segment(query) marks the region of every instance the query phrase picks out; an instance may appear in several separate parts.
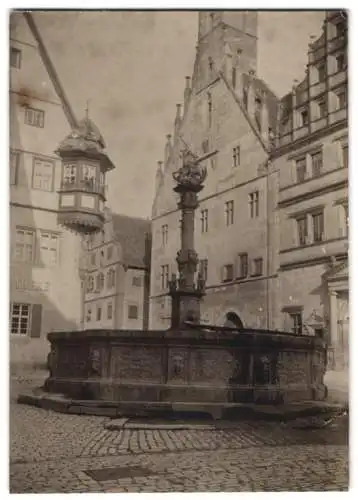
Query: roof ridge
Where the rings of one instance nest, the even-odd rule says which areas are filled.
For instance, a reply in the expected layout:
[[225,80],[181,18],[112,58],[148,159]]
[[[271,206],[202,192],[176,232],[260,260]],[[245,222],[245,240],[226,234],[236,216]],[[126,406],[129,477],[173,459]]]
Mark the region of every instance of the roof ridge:
[[231,87],[222,71],[219,71],[219,75],[220,77],[224,82],[230,92],[234,98],[235,102],[237,103],[254,133],[258,139],[261,145],[266,153],[269,153],[269,151],[263,140],[261,135],[253,124],[251,119],[248,113],[244,107],[242,105],[236,94]]

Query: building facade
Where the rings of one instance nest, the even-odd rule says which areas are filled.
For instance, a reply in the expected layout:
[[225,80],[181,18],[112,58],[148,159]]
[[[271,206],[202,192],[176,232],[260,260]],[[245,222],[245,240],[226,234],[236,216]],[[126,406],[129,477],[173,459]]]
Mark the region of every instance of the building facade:
[[339,11],[327,11],[321,35],[310,46],[306,75],[303,81],[295,85],[292,91],[283,98],[281,102],[276,147],[271,156],[272,163],[279,173],[279,199],[277,208],[280,224],[279,278],[280,288],[280,326],[298,333],[327,334],[335,357],[330,361],[338,367],[346,367],[348,360],[349,313],[348,250],[348,114],[347,17]]
[[291,331],[298,334],[325,335],[330,343],[330,366],[337,368],[347,367],[349,320],[348,245],[348,132],[347,99],[347,19],[343,11],[327,11],[321,35],[310,44],[305,79],[295,82],[292,90],[279,101],[256,75],[257,12],[199,12],[199,33],[196,59],[192,79],[188,78],[184,94],[184,113],[178,105],[173,137],[168,136],[163,162],[158,165],[156,180],[156,194],[153,206],[153,243],[151,277],[151,327],[168,328],[170,318],[170,300],[167,294],[167,280],[176,269],[175,257],[179,246],[179,215],[173,190],[172,174],[180,165],[180,152],[184,143],[198,156],[213,153],[206,161],[208,175],[196,214],[195,233],[195,247],[201,260],[199,269],[207,281],[207,293],[202,305],[202,322]]
[[82,258],[82,275],[85,287],[83,297],[83,325],[85,329],[127,329],[140,330],[148,328],[149,296],[150,237],[150,220],[129,217],[112,213],[106,209],[106,217],[103,230],[93,235],[85,237]]
[[221,12],[199,12],[199,27],[197,51],[192,78],[186,77],[183,111],[178,104],[173,136],[167,135],[163,164],[159,162],[156,179],[156,191],[152,215],[152,230],[151,299],[150,328],[168,328],[170,315],[170,300],[168,296],[168,280],[176,270],[176,253],[179,248],[180,214],[173,191],[172,173],[181,166],[181,151],[186,146],[197,156],[212,154],[204,163],[208,172],[203,191],[199,195],[200,207],[196,210],[195,233],[195,247],[200,259],[200,272],[206,280],[206,294],[202,303],[202,321],[212,324],[230,324],[249,327],[275,328],[275,319],[271,313],[278,289],[277,272],[278,238],[275,208],[277,194],[275,173],[268,162],[271,142],[277,119],[277,99],[265,83],[256,76],[257,54],[257,33],[258,13],[253,11]]
[[32,15],[28,13],[12,12],[10,18],[10,244],[10,359],[12,364],[37,363],[45,362],[48,349],[46,334],[53,329],[80,328],[81,310],[80,278],[78,272],[80,249],[80,238],[57,225],[58,192],[61,182],[61,160],[54,152],[60,142],[77,123]]

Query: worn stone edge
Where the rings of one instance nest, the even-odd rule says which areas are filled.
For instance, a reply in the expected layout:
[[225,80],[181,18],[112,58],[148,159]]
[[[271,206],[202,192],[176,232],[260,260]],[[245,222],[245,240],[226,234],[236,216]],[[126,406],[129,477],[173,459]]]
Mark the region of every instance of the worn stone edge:
[[[156,405],[147,404],[141,408],[136,409],[137,404],[128,402],[100,401],[83,401],[73,400],[62,395],[48,395],[42,392],[29,392],[20,394],[17,398],[17,403],[29,405],[58,412],[81,415],[82,414],[114,418],[127,418],[127,422],[130,417],[129,413],[137,411],[138,415],[147,416],[152,415],[159,411],[171,411],[172,407],[171,403]],[[284,421],[344,410],[349,411],[348,405],[323,402],[324,403],[312,402],[299,405],[296,404],[288,405],[284,408],[267,406],[265,407],[242,403],[231,407],[235,411],[242,411],[243,415],[238,415],[230,420],[240,420],[243,416],[248,418],[269,420]],[[138,424],[130,423],[125,426],[132,429],[149,428],[146,424]],[[113,421],[111,429],[124,428],[115,425]],[[215,408],[215,405],[205,405],[208,409],[211,407]]]

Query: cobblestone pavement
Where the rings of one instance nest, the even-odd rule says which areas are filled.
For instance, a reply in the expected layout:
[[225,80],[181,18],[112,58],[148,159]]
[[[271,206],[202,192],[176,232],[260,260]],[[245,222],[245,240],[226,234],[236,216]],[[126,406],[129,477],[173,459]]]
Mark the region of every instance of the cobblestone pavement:
[[16,387],[12,387],[12,397],[10,411],[10,493],[100,492],[231,491],[311,491],[346,490],[348,486],[348,454],[346,424],[341,422],[334,427],[318,430],[297,430],[276,423],[240,422],[235,428],[218,430],[141,430],[124,429],[117,431],[106,430],[103,425],[108,419],[100,417],[65,415],[15,403]]

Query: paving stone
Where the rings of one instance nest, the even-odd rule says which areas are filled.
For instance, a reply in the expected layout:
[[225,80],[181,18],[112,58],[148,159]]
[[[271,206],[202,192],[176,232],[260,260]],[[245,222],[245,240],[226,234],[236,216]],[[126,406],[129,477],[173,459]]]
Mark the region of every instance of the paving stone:
[[[10,493],[129,492],[181,491],[186,492],[219,491],[345,491],[348,487],[348,420],[341,419],[334,430],[327,428],[315,430],[299,431],[289,426],[281,426],[274,422],[241,422],[234,427],[226,429],[129,429],[124,427],[119,430],[111,431],[103,427],[110,422],[108,418],[79,415],[60,414],[42,409],[17,404],[11,393],[10,416]],[[151,475],[140,477],[124,477],[117,481],[101,481],[88,477],[84,471],[107,468],[137,468],[149,470]]]

